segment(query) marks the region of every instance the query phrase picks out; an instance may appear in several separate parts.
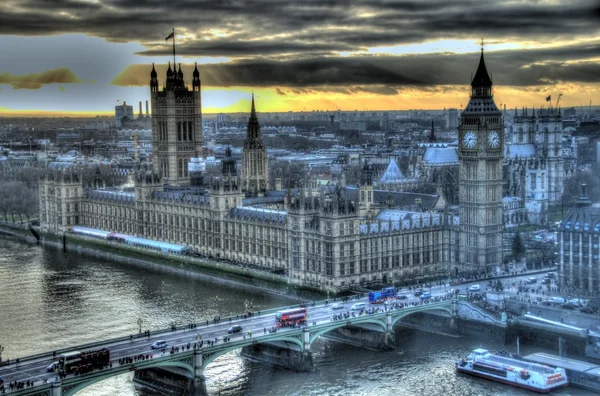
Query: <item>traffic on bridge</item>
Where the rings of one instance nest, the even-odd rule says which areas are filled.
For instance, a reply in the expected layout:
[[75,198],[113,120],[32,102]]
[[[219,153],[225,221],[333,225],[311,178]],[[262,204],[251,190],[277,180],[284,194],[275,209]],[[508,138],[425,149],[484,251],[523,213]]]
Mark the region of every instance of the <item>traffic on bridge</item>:
[[221,345],[242,341],[257,342],[261,337],[271,340],[274,336],[296,336],[304,330],[312,328],[323,334],[332,329],[344,326],[351,320],[363,321],[412,308],[427,307],[438,302],[448,302],[453,297],[449,289],[438,293],[415,293],[411,291],[398,291],[392,287],[378,292],[272,309],[266,311],[248,312],[226,318],[217,317],[200,323],[192,323],[163,330],[147,330],[138,334],[26,357],[13,358],[0,362],[0,392],[20,394],[27,389],[48,387],[53,383],[58,383],[77,376],[85,383],[85,377],[102,370],[115,371],[115,375],[122,373],[125,367],[129,370],[136,370],[137,366],[145,366],[153,361],[185,352],[206,351]]

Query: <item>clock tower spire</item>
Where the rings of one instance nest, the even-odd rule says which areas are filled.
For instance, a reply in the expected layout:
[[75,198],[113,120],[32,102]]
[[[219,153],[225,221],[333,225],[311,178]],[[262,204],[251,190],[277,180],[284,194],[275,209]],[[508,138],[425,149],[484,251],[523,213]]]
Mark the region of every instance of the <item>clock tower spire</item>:
[[459,194],[460,216],[460,271],[466,272],[489,273],[502,263],[502,196],[503,170],[502,166],[503,154],[503,125],[502,116],[493,99],[492,84],[486,67],[482,42],[482,48],[478,68],[471,82],[471,94],[469,102],[460,117],[459,136]]

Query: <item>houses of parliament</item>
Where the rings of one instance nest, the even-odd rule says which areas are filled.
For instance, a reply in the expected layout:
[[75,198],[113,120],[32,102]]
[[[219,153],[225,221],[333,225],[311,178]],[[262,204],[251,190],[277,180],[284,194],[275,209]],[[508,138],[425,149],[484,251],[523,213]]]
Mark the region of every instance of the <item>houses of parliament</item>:
[[[214,259],[245,263],[287,275],[291,282],[334,291],[353,285],[377,283],[399,283],[453,276],[460,273],[491,271],[502,263],[502,168],[503,150],[502,115],[494,103],[491,80],[487,72],[482,51],[477,71],[472,81],[470,101],[462,115],[459,130],[459,169],[460,213],[450,213],[442,196],[381,190],[376,188],[374,170],[365,162],[359,184],[280,190],[270,190],[267,152],[262,140],[253,97],[240,173],[229,149],[221,165],[220,176],[203,180],[191,166],[202,154],[201,80],[197,66],[193,71],[191,91],[186,84],[180,67],[167,70],[165,83],[160,89],[157,73],[153,67],[150,76],[153,156],[152,167],[136,170],[134,191],[86,186],[74,170],[50,170],[40,183],[40,219],[42,230],[52,233],[68,232],[73,226],[81,226],[187,246],[196,254]],[[415,204],[407,208],[406,201]]]

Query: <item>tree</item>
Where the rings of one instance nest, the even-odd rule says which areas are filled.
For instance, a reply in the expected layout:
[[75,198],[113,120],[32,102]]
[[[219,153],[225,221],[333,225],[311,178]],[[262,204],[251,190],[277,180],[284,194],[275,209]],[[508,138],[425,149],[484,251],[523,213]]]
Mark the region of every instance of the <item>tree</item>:
[[276,178],[281,178],[282,182],[282,189],[293,188],[297,188],[303,186],[305,186],[308,178],[308,169],[306,165],[296,162],[276,161],[269,165],[270,180],[273,184]]
[[25,182],[17,181],[5,183],[0,191],[0,212],[4,215],[4,219],[8,221],[8,214],[12,215],[13,222],[15,219],[15,215],[18,215],[21,220],[23,220],[22,215],[25,215],[29,220],[32,215],[37,214],[39,207],[39,202],[37,189],[28,187]]
[[493,284],[493,287],[495,291],[500,292],[504,290],[503,285],[501,281],[496,279],[495,284]]
[[587,194],[592,202],[598,202],[600,199],[600,167],[596,166],[588,168],[578,168],[572,176],[564,180],[564,185],[562,199],[562,204],[567,208],[572,206],[579,197],[581,192],[581,184],[587,184]]
[[522,239],[519,231],[517,231],[514,236],[512,242],[512,253],[515,260],[519,260],[522,258],[526,251],[526,249]]

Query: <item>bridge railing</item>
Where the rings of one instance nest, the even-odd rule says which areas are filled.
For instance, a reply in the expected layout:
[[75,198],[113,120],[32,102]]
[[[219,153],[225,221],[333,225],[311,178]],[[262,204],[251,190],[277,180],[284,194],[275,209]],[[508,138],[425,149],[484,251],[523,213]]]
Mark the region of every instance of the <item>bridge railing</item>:
[[35,395],[43,394],[43,391],[51,388],[51,384],[49,381],[48,383],[34,386],[32,387],[27,387],[20,389],[16,389],[10,390],[6,384],[4,384],[5,392],[0,394],[14,395],[17,396],[20,394]]
[[[55,354],[57,356],[63,353],[74,351],[83,351],[95,348],[103,347],[107,344],[111,344],[123,342],[133,339],[142,339],[148,337],[143,333],[137,333],[126,336],[123,336],[105,340],[74,346],[22,357],[18,358],[20,363],[41,358],[46,358],[51,357]],[[258,316],[258,312],[260,312],[260,316],[269,315],[285,309],[296,308],[303,306],[308,307],[324,306],[326,302],[330,304],[343,301],[339,296],[338,298],[329,299],[305,303],[293,304],[286,307],[280,307],[257,311],[252,312],[254,317]],[[186,331],[206,325],[207,321],[209,325],[216,323],[210,320],[195,323],[191,322],[187,324],[174,324],[174,326],[169,328],[150,330],[151,335],[162,334],[178,331]],[[232,321],[243,320],[243,315],[221,318],[221,322],[228,321],[230,318]],[[4,361],[0,362],[0,367],[15,363],[17,359],[9,359]],[[349,298],[348,302],[358,299],[356,295]],[[190,327],[190,324],[195,325],[195,327]]]

